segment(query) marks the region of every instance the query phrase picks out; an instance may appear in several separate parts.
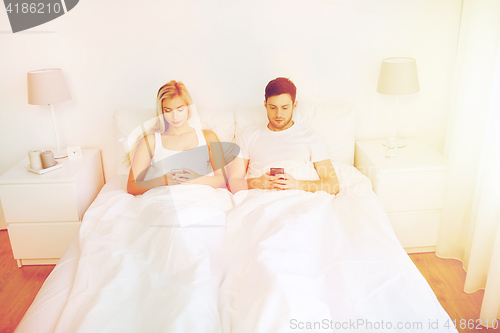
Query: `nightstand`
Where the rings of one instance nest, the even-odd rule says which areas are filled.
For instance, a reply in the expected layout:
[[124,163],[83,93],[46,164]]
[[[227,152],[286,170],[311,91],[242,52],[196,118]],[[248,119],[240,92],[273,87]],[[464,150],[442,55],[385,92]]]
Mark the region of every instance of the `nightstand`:
[[64,164],[62,168],[40,175],[27,171],[25,165],[29,165],[29,158],[25,158],[0,177],[0,196],[6,221],[8,225],[8,232],[14,256],[19,266],[30,265],[56,264],[74,234],[78,230],[85,212],[97,195],[104,183],[100,150],[94,149],[82,149],[82,158],[73,160],[67,158],[58,160]]
[[408,253],[425,252],[435,251],[436,242],[446,179],[447,165],[448,160],[421,139],[406,139],[407,145],[403,148],[398,148],[398,158],[385,158],[385,148],[382,144],[383,140],[362,141],[356,142],[355,157],[355,165],[363,174],[371,179],[374,191],[381,200],[398,239]]

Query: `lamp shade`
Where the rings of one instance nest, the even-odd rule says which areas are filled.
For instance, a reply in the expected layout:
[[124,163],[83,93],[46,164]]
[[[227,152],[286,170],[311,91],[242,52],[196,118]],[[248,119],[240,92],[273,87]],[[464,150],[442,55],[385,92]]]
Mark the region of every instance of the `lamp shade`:
[[416,65],[416,60],[412,58],[401,57],[397,58],[391,58],[383,59],[377,87],[377,92],[384,94],[395,95],[401,95],[414,93],[419,91],[419,86]]
[[33,71],[27,73],[28,89],[28,103],[34,105],[44,105],[53,104],[71,99],[71,96],[64,77],[62,70],[58,68],[54,68],[50,69],[45,69]]

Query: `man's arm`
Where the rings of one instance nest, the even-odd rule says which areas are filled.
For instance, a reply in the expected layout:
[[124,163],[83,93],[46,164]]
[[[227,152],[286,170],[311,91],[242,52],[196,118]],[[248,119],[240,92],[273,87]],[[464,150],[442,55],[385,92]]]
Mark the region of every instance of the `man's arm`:
[[330,194],[336,195],[339,191],[339,187],[338,178],[336,174],[335,170],[330,160],[326,159],[321,161],[315,162],[314,165],[320,179],[316,181],[307,181],[302,185],[302,189],[309,192],[324,191]]
[[274,177],[270,177],[273,184],[273,188],[280,190],[298,189],[310,192],[324,191],[330,194],[337,194],[339,191],[339,185],[336,173],[330,160],[328,159],[313,163],[320,179],[316,181],[303,181],[294,179],[291,175],[287,174],[283,175],[278,175]]

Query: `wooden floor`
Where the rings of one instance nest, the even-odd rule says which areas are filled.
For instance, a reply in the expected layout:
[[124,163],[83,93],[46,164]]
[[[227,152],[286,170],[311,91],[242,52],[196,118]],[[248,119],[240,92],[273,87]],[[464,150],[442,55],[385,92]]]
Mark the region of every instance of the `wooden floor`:
[[18,269],[16,260],[13,259],[13,254],[11,248],[7,230],[1,230],[0,233],[0,333],[6,333],[13,332],[29,307],[45,280],[55,266],[24,266]]
[[[18,268],[16,262],[13,258],[7,231],[3,229],[0,233],[0,333],[8,333],[13,332],[32,302],[43,283],[55,266],[25,266]],[[440,302],[452,319],[456,319],[459,327],[461,318],[467,320],[471,319],[475,320],[479,317],[479,313],[484,291],[480,291],[470,294],[461,291],[466,277],[460,261],[452,259],[439,259],[433,252],[424,254],[412,254],[410,257],[431,286]],[[500,329],[462,329],[458,327],[459,332],[471,333],[476,332],[500,332]]]
[[[474,293],[468,294],[463,291],[466,273],[462,267],[462,262],[455,259],[442,259],[438,257],[433,253],[409,254],[412,260],[431,287],[443,307],[449,315],[452,320],[456,320],[456,326],[459,332],[471,333],[476,332],[500,332],[500,329],[487,329],[478,325],[480,322],[476,321],[479,317],[481,304],[483,299],[484,290],[480,290]],[[476,329],[467,328],[463,330],[460,326],[460,320],[463,320],[462,325],[470,321],[473,327],[479,327]]]

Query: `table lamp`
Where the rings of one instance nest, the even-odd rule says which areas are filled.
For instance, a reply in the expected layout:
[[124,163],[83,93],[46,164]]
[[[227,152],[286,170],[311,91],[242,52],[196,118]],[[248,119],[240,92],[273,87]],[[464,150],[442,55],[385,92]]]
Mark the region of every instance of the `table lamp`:
[[392,95],[396,95],[396,105],[394,111],[394,119],[392,128],[386,138],[386,157],[397,157],[397,147],[403,147],[406,145],[400,145],[397,135],[397,117],[398,95],[404,95],[414,93],[419,91],[419,86],[416,65],[416,60],[412,58],[401,57],[383,59],[382,62],[377,89],[378,93]]
[[62,158],[67,157],[67,152],[62,152],[60,148],[56,125],[53,104],[69,100],[71,96],[61,69],[56,68],[31,71],[27,73],[28,89],[28,103],[32,105],[50,105],[51,109],[54,130],[57,146],[57,152],[54,152],[55,158]]

